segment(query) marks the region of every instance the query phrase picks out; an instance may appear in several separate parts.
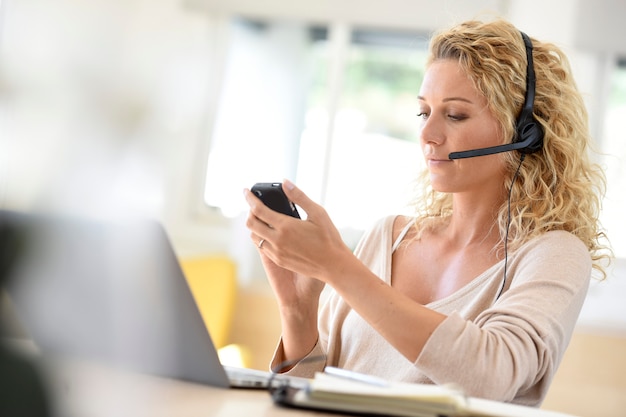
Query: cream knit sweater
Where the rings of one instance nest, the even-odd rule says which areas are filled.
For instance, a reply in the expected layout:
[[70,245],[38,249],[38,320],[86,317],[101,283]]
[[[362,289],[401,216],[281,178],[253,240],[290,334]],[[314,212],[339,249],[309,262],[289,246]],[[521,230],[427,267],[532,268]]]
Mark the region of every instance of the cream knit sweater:
[[[568,232],[553,231],[531,241],[508,256],[507,281],[504,293],[495,301],[503,280],[504,260],[492,266],[455,293],[426,306],[448,316],[432,334],[416,362],[410,362],[373,329],[333,291],[320,311],[318,324],[320,334],[318,342],[307,358],[324,356],[326,360],[302,361],[288,372],[292,375],[311,376],[328,364],[392,380],[418,383],[455,384],[463,388],[468,395],[538,407],[544,398],[570,339],[588,288],[591,272],[591,259],[588,250],[580,240]],[[392,228],[395,215],[383,219],[364,235],[355,251],[356,256],[384,281],[390,284],[392,245]],[[283,345],[279,345],[271,365],[281,362]],[[420,323],[406,323],[406,332],[417,327]]]

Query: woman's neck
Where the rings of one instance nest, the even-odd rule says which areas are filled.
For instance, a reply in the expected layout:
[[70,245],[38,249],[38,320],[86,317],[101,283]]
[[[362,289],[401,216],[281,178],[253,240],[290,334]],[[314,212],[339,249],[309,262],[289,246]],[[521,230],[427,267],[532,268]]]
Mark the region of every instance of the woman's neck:
[[442,230],[443,236],[461,246],[467,246],[475,244],[485,244],[496,245],[500,240],[500,234],[498,226],[498,212],[504,201],[503,197],[493,198],[470,198],[460,195],[455,195],[453,199],[453,208],[452,213]]

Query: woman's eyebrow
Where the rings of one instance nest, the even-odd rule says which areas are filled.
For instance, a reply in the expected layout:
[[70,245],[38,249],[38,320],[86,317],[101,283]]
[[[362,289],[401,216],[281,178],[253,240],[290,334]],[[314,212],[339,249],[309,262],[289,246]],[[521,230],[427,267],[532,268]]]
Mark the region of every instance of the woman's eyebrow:
[[443,99],[443,102],[456,101],[462,101],[471,104],[473,104],[474,103],[470,100],[466,98],[462,97],[451,97]]
[[[458,101],[460,101],[465,102],[470,104],[474,104],[472,101],[466,98],[462,97],[450,97],[443,99],[443,102]],[[421,101],[428,101],[422,96],[418,96],[417,99]]]

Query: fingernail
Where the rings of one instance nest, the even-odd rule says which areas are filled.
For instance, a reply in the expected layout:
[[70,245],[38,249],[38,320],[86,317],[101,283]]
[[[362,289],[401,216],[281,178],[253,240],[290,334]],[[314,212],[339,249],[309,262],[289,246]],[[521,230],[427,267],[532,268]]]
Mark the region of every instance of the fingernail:
[[283,183],[288,190],[293,190],[295,187],[295,185],[290,181],[288,179],[284,179]]

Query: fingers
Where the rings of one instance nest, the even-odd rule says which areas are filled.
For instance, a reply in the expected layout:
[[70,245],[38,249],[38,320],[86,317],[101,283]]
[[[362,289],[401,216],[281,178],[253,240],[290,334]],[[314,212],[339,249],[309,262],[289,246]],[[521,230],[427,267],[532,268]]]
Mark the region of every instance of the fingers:
[[285,218],[289,219],[289,217],[273,211],[263,204],[261,200],[248,189],[244,189],[244,196],[250,207],[250,211],[246,221],[246,226],[251,232],[250,236],[251,240],[256,247],[260,251],[266,250],[273,245],[269,242],[274,238],[275,230],[272,225],[279,225]]
[[290,181],[286,179],[283,182],[282,188],[289,200],[299,206],[309,215],[316,212],[320,206],[312,200],[303,192]]
[[255,222],[251,222],[253,216],[271,228],[270,224],[271,225],[276,223],[276,215],[280,215],[267,207],[261,200],[248,189],[246,188],[244,191],[244,196],[250,208],[250,213],[247,224],[248,228],[254,231],[252,228]]
[[251,232],[250,235],[250,239],[252,243],[256,246],[257,250],[261,253],[271,248],[271,243],[265,238],[264,238],[253,232]]
[[253,193],[248,189],[244,189],[244,196],[250,208],[249,214],[245,225],[251,231],[251,240],[259,250],[263,250],[266,255],[275,252],[271,249],[284,248],[307,241],[312,234],[320,234],[329,222],[328,216],[323,208],[312,200],[289,180],[284,180],[283,189],[288,199],[302,208],[307,214],[304,220],[297,219],[274,211],[268,207]]
[[250,231],[250,238],[253,244],[260,250],[268,247],[269,243],[271,228],[267,224],[260,220],[251,212],[250,213],[247,218],[246,222],[246,226]]

